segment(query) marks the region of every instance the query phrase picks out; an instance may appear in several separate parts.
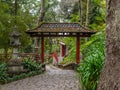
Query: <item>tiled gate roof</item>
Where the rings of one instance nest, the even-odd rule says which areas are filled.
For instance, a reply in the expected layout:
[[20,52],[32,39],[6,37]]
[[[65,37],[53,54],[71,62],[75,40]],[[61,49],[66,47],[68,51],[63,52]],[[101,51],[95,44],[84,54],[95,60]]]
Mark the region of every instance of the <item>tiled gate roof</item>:
[[43,33],[44,36],[44,33],[82,33],[93,34],[96,32],[92,30],[89,30],[86,28],[82,26],[78,23],[44,23],[40,24],[37,28],[31,30],[27,30],[26,33],[28,34]]

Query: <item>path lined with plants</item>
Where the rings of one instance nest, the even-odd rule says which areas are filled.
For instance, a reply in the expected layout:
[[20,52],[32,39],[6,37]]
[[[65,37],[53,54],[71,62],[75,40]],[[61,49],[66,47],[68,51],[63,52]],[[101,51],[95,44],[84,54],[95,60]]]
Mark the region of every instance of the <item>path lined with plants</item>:
[[32,77],[17,81],[1,86],[1,89],[0,90],[80,90],[79,87],[80,89],[79,80],[77,78],[76,73],[72,70],[62,70],[53,66],[49,65],[48,67],[47,65],[47,71],[43,74]]

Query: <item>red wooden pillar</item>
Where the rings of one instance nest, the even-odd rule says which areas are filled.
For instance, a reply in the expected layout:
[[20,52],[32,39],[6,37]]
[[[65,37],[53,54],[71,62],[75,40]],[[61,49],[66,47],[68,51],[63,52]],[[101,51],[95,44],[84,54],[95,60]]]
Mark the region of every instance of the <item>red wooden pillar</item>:
[[44,62],[44,37],[41,37],[41,58],[43,64]]
[[78,35],[76,38],[76,64],[79,64],[80,62],[80,37]]
[[62,45],[62,57],[64,57],[66,53],[66,45]]

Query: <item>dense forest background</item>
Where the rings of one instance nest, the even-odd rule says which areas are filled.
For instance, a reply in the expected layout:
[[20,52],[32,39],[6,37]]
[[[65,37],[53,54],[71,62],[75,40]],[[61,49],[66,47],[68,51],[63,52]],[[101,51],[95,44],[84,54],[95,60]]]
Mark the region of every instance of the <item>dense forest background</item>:
[[[106,12],[106,4],[105,0],[58,0],[45,0],[45,14],[43,20],[43,22],[80,22],[82,26],[86,27],[92,30],[97,30],[98,32],[90,38],[81,38],[81,53],[82,57],[83,57],[80,65],[78,68],[78,72],[80,76],[82,84],[83,84],[83,89],[86,88],[86,90],[96,90],[100,73],[101,70],[104,62],[105,52],[104,54],[105,44],[105,31],[106,23],[105,25],[106,19],[105,20]],[[17,14],[15,17],[15,13],[14,0],[0,0],[0,52],[1,54],[5,54],[5,56],[0,58],[2,60],[7,60],[6,57],[8,54],[12,53],[12,48],[10,45],[10,34],[13,30],[15,23],[18,27],[18,29],[21,34],[20,40],[21,44],[20,49],[19,47],[19,52],[24,52],[28,53],[33,51],[34,45],[34,39],[30,38],[25,32],[25,30],[31,29],[37,27],[38,23],[38,20],[40,12],[41,1],[39,0],[18,0],[18,3]],[[64,41],[68,47],[69,49],[69,55],[67,56],[66,57],[62,63],[66,63],[75,62],[76,55],[75,51],[76,45],[75,38],[46,38],[45,41],[45,53],[48,54],[59,50],[59,45],[58,41]]]

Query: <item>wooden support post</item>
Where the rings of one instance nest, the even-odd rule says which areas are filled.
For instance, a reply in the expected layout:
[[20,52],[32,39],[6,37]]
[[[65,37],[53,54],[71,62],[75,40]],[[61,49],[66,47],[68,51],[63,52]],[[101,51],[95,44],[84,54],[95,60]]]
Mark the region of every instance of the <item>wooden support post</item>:
[[62,57],[64,57],[66,53],[66,45],[62,45]]
[[41,58],[43,64],[44,62],[44,37],[41,37]]
[[80,37],[78,35],[76,38],[76,64],[79,64],[80,62]]

